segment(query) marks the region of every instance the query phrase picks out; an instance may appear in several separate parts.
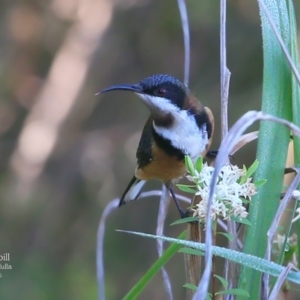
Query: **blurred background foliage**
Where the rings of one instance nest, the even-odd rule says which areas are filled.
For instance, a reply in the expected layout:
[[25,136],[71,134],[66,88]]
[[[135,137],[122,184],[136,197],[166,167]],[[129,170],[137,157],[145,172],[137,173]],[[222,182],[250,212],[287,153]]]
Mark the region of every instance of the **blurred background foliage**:
[[[183,40],[177,1],[123,0],[24,0],[20,1],[0,1],[0,224],[0,253],[10,253],[11,270],[0,270],[0,299],[95,299],[97,295],[95,250],[97,229],[100,216],[107,203],[122,194],[133,173],[135,165],[135,151],[143,125],[149,113],[134,95],[118,92],[97,96],[93,95],[104,87],[119,83],[134,83],[151,74],[167,73],[183,79]],[[117,233],[115,229],[135,230],[154,233],[159,199],[147,199],[121,208],[109,217],[105,242],[105,259],[107,299],[119,299],[129,290],[156,259],[156,247],[154,241]],[[256,1],[229,0],[228,5],[227,37],[228,65],[232,73],[229,102],[229,126],[245,111],[260,108],[262,71],[262,51],[260,22]],[[212,148],[217,149],[220,142],[219,73],[219,1],[187,0],[191,35],[191,62],[190,87],[201,101],[213,110],[216,120],[216,132]],[[184,294],[183,259],[179,255],[168,264],[176,299],[182,299]],[[164,299],[165,295],[161,277],[157,276],[144,293],[144,299]],[[235,163],[249,165],[255,157],[255,142],[235,155]],[[178,217],[176,209],[172,203],[167,221],[168,225]],[[176,236],[184,227],[166,227],[166,234]],[[157,182],[147,184],[149,189],[161,187]],[[295,1],[299,21],[300,4]]]

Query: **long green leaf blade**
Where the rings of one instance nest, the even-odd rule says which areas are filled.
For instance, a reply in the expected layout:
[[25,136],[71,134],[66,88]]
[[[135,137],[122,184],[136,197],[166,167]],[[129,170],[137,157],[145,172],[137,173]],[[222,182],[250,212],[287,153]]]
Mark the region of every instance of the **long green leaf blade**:
[[[299,70],[299,65],[298,46],[297,39],[298,41],[297,30],[297,25],[295,16],[295,12],[293,2],[290,0],[288,2],[288,7],[290,20],[291,40],[291,55],[297,69]],[[294,75],[292,75],[292,91],[293,113],[293,123],[300,126],[300,89],[299,84],[296,79]],[[294,162],[296,166],[300,166],[300,139],[295,136],[293,140],[294,146]],[[300,237],[298,240],[298,269],[300,264],[299,258],[300,260]],[[300,222],[297,222],[297,234],[299,237],[300,231]]]
[[[251,255],[221,247],[216,246],[212,246],[213,255],[215,255],[243,265],[260,272],[264,272],[273,276],[278,277],[285,268],[282,266],[264,259]],[[129,231],[124,231],[120,231],[141,236],[155,239],[159,239],[173,243],[179,244],[184,246],[189,247],[203,251],[205,251],[206,247],[205,243],[201,243],[179,239],[143,233],[139,232]],[[300,284],[300,272],[290,271],[287,276],[287,279],[293,282]],[[252,294],[250,293],[250,294],[252,298]]]
[[[123,299],[123,300],[127,300],[136,299],[152,279],[161,269],[179,250],[182,246],[179,244],[171,244],[165,251],[161,257],[151,266],[145,274],[138,282],[127,294]],[[185,239],[186,233],[184,230],[178,237],[179,241],[181,239]]]
[[[266,250],[267,240],[267,232],[278,208],[283,178],[289,140],[289,131],[285,128],[277,124],[269,122],[262,122],[260,126],[258,143],[257,158],[260,163],[254,177],[254,182],[267,179],[267,182],[261,187],[259,192],[253,199],[250,211],[249,219],[252,226],[247,226],[243,252],[251,254],[259,257],[263,257]],[[264,12],[261,10],[264,64],[263,85],[262,111],[291,121],[292,115],[291,86],[291,72],[284,54]],[[290,47],[290,37],[289,18],[285,0],[265,0],[264,2],[268,9],[288,48]],[[251,299],[260,299],[260,294],[261,278],[260,274],[252,269],[243,267],[239,282],[239,288],[245,290],[251,295]],[[237,299],[246,299],[241,296]]]

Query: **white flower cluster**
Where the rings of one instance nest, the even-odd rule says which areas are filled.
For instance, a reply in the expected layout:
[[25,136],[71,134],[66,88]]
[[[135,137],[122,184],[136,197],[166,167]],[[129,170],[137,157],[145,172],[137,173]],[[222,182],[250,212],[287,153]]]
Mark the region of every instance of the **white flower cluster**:
[[[248,213],[243,205],[248,201],[250,201],[252,196],[256,193],[256,186],[251,182],[253,178],[249,178],[244,182],[240,179],[245,175],[245,171],[234,165],[225,165],[220,172],[214,194],[211,209],[211,219],[215,220],[218,216],[225,220],[233,216],[240,218],[247,218]],[[205,222],[207,209],[207,202],[209,194],[210,184],[214,170],[214,168],[205,163],[202,168],[201,172],[195,172],[194,176],[187,176],[187,178],[195,183],[197,190],[196,195],[199,195],[202,199],[193,210],[194,212],[193,216],[198,216],[201,222]]]

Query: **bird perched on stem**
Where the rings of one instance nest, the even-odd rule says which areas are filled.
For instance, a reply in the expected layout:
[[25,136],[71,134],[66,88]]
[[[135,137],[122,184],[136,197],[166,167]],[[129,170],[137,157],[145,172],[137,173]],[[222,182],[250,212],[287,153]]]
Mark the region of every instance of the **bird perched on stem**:
[[187,213],[183,211],[178,202],[172,189],[172,183],[185,175],[186,171],[184,156],[189,155],[194,162],[200,156],[204,157],[208,152],[212,139],[214,128],[214,119],[211,110],[200,103],[191,92],[187,86],[177,79],[169,75],[157,74],[146,78],[136,84],[121,84],[112,86],[103,90],[98,94],[116,90],[129,91],[135,93],[148,108],[151,113],[143,129],[141,137],[136,154],[137,160],[137,166],[135,171],[135,175],[129,184],[121,198],[119,206],[138,198],[145,181],[152,179],[158,179],[162,181],[170,192],[179,211],[181,217],[186,217]]

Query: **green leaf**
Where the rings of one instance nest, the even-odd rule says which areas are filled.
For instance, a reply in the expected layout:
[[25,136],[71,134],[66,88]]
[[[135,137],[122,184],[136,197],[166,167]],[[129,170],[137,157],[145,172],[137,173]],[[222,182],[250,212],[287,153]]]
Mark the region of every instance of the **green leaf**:
[[243,165],[243,170],[245,174],[240,180],[239,183],[242,184],[246,182],[248,178],[250,178],[254,173],[257,169],[259,165],[259,163],[257,159],[256,159],[248,169]]
[[256,187],[257,188],[262,186],[268,181],[265,179],[264,179],[254,182],[254,184]]
[[205,254],[205,252],[200,250],[195,249],[186,247],[182,248],[178,251],[181,253],[183,253],[191,255],[195,255],[204,256]]
[[233,240],[233,236],[231,234],[223,232],[218,232],[216,233],[224,236],[229,240],[232,241]]
[[[290,19],[291,39],[291,55],[296,66],[299,71],[299,61],[298,42],[297,25],[294,8],[293,1],[289,0],[287,1],[288,7],[288,11]],[[294,75],[292,75],[292,92],[293,114],[293,123],[298,126],[300,126],[300,89],[299,84],[296,79]],[[295,165],[300,165],[300,138],[294,136],[293,142],[294,146],[294,159]],[[298,238],[298,269],[300,266],[300,238]],[[300,222],[296,222],[297,230],[297,235],[300,236]]]
[[203,167],[203,158],[200,156],[197,160],[195,165],[195,169],[199,172],[201,172],[201,171]]
[[[277,123],[262,121],[260,125],[257,152],[257,159],[260,163],[254,175],[254,182],[260,181],[265,179],[269,180],[259,190],[252,200],[249,215],[251,226],[247,227],[244,242],[243,252],[247,253],[260,257],[264,257],[267,244],[267,233],[274,218],[280,202],[279,199],[282,185],[287,154],[287,149],[290,139],[290,131],[285,127]],[[270,114],[291,121],[293,116],[292,111],[292,74],[286,58],[275,35],[268,19],[262,8],[260,7],[263,43],[263,77],[262,112]],[[287,7],[286,0],[263,0],[288,49],[290,49],[291,44],[290,27],[290,22]],[[253,269],[241,267],[238,287],[245,290],[250,293],[252,299],[259,299],[261,290],[261,278]],[[243,299],[243,297],[238,297],[238,299]]]
[[189,173],[193,176],[197,175],[196,174],[194,166],[192,161],[190,157],[191,156],[185,155],[185,164]]
[[245,165],[243,165],[243,171],[244,175],[242,176],[238,182],[241,184],[244,184],[246,182],[247,178],[247,169]]
[[248,169],[246,174],[247,178],[247,179],[251,177],[257,169],[259,165],[259,161],[256,159]]
[[226,279],[220,276],[215,274],[214,277],[216,277],[221,283],[225,289],[228,287],[228,283]]
[[251,201],[242,197],[240,198],[244,204],[251,204]]
[[182,184],[176,184],[176,185],[180,190],[184,192],[189,193],[195,194],[196,192],[196,190],[191,188],[192,187]]
[[175,225],[188,223],[193,222],[199,222],[199,218],[197,217],[187,217],[185,218],[179,219],[174,222],[170,224],[171,226]]
[[230,295],[228,294],[233,295],[240,296],[250,298],[250,296],[248,292],[242,289],[230,289],[222,291],[216,293],[215,295]]
[[[178,251],[182,246],[179,244],[171,244],[165,251],[161,257],[152,265],[144,275],[135,285],[125,296],[122,300],[127,300],[136,299],[153,278],[161,269],[174,255],[178,253]],[[185,239],[186,235],[185,231],[178,236],[179,241],[181,239]]]
[[[287,2],[290,23],[291,45],[291,55],[295,65],[299,72],[300,71],[299,56],[297,25],[293,1],[289,0]],[[293,123],[300,127],[300,87],[294,74],[292,74],[292,92],[293,114]],[[300,165],[300,137],[293,136],[294,147],[294,151],[295,165]]]
[[192,284],[187,283],[183,285],[183,287],[196,291],[197,291],[197,286],[196,286]]
[[207,294],[205,299],[207,300],[211,300],[212,299],[212,295],[209,293]]
[[[216,246],[212,246],[212,254],[221,257],[257,271],[266,273],[272,276],[277,277],[286,269],[283,266],[267,260],[262,258],[251,255],[221,247]],[[162,236],[153,235],[139,232],[129,231],[120,231],[136,235],[155,239],[159,239],[173,243],[179,244],[188,247],[194,248],[200,250],[205,251],[206,247],[205,243],[200,243],[179,239]],[[300,271],[290,271],[287,275],[286,279],[295,283],[300,284]]]
[[240,218],[235,216],[231,216],[230,219],[233,221],[243,224],[251,226],[251,222],[246,218]]

